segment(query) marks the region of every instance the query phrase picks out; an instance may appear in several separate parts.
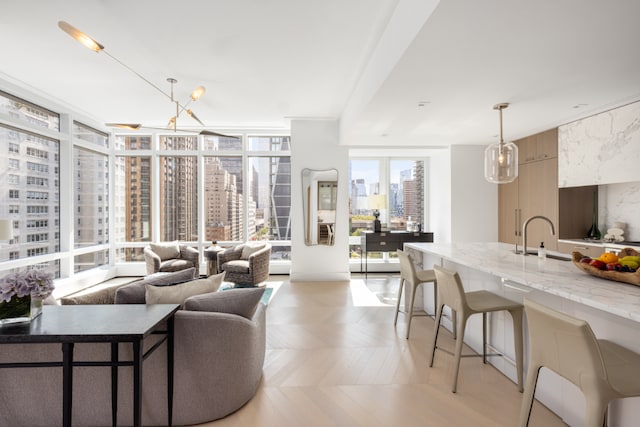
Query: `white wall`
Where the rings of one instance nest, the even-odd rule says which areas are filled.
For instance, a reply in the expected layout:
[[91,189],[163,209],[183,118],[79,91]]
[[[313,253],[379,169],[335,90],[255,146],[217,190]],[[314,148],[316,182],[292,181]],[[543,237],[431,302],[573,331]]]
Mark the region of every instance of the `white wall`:
[[430,211],[432,228],[434,232],[434,240],[439,243],[450,242],[497,241],[498,231],[497,213],[498,199],[498,191],[497,184],[491,184],[484,179],[484,146],[457,146],[453,145],[450,149],[434,155],[431,162],[430,179],[431,207]]
[[[334,281],[350,279],[349,264],[348,228],[349,224],[348,203],[348,149],[339,145],[339,129],[337,120],[314,120],[297,119],[291,121],[291,168],[292,184],[291,263],[290,278],[291,282],[310,281]],[[307,246],[304,241],[303,200],[301,177],[303,168],[322,170],[334,168],[338,170],[338,184],[337,205],[334,246],[319,245],[315,246]]]
[[434,242],[443,243],[451,242],[451,169],[451,159],[450,150],[447,149],[433,154],[430,161],[429,186],[430,199],[429,204],[430,229],[425,231],[432,231],[434,234]]
[[490,241],[498,241],[498,185],[490,183],[484,178],[484,146],[451,146],[451,193],[452,205],[451,209],[453,226],[451,238],[453,242]]

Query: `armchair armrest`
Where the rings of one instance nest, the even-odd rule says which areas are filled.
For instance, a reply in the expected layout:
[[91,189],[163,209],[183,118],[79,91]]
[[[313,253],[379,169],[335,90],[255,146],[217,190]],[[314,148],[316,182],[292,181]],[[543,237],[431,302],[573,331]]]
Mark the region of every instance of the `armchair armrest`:
[[196,275],[199,274],[199,266],[200,254],[198,250],[192,247],[184,245],[180,245],[180,258],[190,261],[193,263],[196,270]]
[[148,246],[143,249],[146,267],[146,274],[152,274],[157,272],[160,270],[161,258]]
[[248,260],[250,266],[249,268],[252,274],[254,283],[258,283],[267,280],[269,273],[270,256],[271,252],[271,246],[267,245],[266,247],[260,250],[249,256]]

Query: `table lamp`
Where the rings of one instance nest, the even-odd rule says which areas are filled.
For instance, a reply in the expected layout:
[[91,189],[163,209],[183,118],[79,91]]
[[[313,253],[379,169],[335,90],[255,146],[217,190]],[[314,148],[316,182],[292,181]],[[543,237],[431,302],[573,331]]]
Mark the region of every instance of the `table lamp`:
[[368,197],[368,207],[373,210],[373,214],[375,218],[373,225],[374,227],[374,232],[381,232],[381,223],[379,219],[381,209],[386,209],[386,195],[375,194],[377,195],[372,195]]

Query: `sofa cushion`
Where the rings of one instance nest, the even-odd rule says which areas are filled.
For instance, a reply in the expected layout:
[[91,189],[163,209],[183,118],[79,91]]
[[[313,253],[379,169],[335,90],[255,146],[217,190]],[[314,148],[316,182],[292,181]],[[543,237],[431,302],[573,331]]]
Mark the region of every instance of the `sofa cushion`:
[[192,311],[202,311],[228,313],[238,315],[246,318],[251,319],[259,302],[264,294],[265,288],[241,288],[194,296],[187,298],[184,303],[184,309]]
[[250,256],[254,253],[259,251],[264,248],[265,248],[265,243],[261,243],[259,244],[246,244],[244,245],[242,250],[241,259],[246,260],[248,260]]
[[61,305],[75,305],[98,304],[113,304],[115,299],[115,295],[120,285],[116,286],[113,286],[95,291],[91,292],[85,292],[79,295],[66,296],[60,299]]
[[184,259],[169,259],[161,262],[160,267],[160,272],[174,272],[194,267],[194,262]]
[[166,260],[180,257],[180,249],[178,241],[174,242],[150,243],[149,245],[153,252],[159,256],[162,261]]
[[233,260],[223,264],[223,270],[234,273],[247,274],[250,272],[249,261],[245,260]]
[[147,284],[145,298],[147,304],[178,304],[182,305],[186,299],[192,296],[201,294],[214,292],[218,290],[224,278],[225,272],[202,279],[198,279],[183,283],[171,286],[158,286]]
[[145,286],[149,284],[157,286],[168,286],[183,283],[194,279],[195,273],[195,268],[190,268],[181,271],[170,273],[157,273],[147,276],[143,279],[120,287],[116,290],[115,299],[115,304],[146,304],[145,294],[146,290]]

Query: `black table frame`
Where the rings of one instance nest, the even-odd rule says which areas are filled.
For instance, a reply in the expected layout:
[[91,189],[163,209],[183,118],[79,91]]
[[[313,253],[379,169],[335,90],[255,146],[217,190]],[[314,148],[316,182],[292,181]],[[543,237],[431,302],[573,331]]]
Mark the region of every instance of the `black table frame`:
[[363,258],[365,267],[364,271],[366,280],[368,276],[368,252],[394,252],[399,249],[403,249],[405,243],[426,242],[433,242],[434,232],[419,232],[397,231],[372,232],[368,231],[361,234],[361,246],[360,269],[361,274],[363,271]]
[[[175,304],[163,305],[85,305],[47,306],[43,307],[43,314],[27,324],[7,325],[0,327],[0,344],[60,343],[62,347],[62,361],[0,363],[1,368],[63,367],[63,426],[72,426],[73,366],[111,366],[112,408],[112,425],[117,426],[118,366],[133,366],[133,395],[134,399],[133,418],[134,426],[141,426],[142,365],[145,359],[166,341],[167,345],[167,386],[168,426],[172,426],[173,405],[174,331],[174,316],[180,305]],[[107,361],[77,361],[72,357],[75,343],[111,343],[111,359]],[[140,321],[139,326],[134,325],[126,330],[117,327],[110,329],[109,319],[118,320],[127,319],[128,315],[133,321]],[[119,343],[131,343],[133,350],[133,360],[119,360]],[[79,331],[77,325],[88,325],[87,320],[98,313],[102,324],[89,329],[85,332]],[[163,336],[143,353],[142,340],[150,334]],[[59,323],[60,318],[76,323],[68,328],[52,327],[50,320],[54,320]],[[166,320],[166,330],[160,330],[159,325]]]

